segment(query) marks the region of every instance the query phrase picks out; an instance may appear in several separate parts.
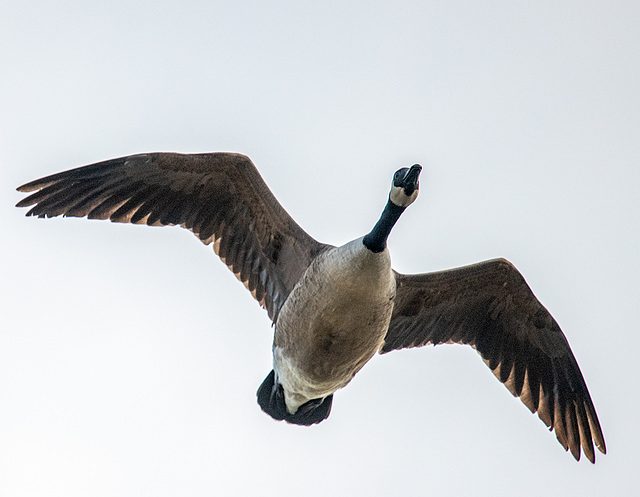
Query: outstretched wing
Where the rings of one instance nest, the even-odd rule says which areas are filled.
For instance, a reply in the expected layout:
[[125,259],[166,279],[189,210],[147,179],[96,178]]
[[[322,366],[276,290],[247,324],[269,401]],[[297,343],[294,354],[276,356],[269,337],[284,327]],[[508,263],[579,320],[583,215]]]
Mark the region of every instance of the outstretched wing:
[[253,164],[246,156],[230,153],[188,154],[166,153],[150,153],[128,156],[73,169],[30,182],[17,189],[23,192],[36,191],[19,202],[18,207],[33,206],[26,214],[40,217],[69,216],[150,225],[178,225],[190,230],[205,244],[214,243],[214,250],[266,310],[273,321],[294,285],[316,255],[328,247],[309,236],[288,214],[270,191]]
[[575,358],[558,324],[532,293],[521,274],[505,259],[497,259],[457,269],[427,274],[409,275],[396,274],[397,294],[392,318],[381,352],[430,344],[453,343],[469,344],[477,350],[498,379],[533,412],[551,429],[555,430],[559,442],[579,461],[581,445],[586,456],[591,462],[595,461],[593,441],[601,452],[606,453],[604,438],[590,395]]

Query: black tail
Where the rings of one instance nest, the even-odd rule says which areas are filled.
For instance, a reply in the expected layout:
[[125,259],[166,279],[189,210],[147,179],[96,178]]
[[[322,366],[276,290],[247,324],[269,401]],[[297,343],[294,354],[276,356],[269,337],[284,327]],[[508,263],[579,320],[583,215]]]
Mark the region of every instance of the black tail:
[[272,417],[277,420],[284,420],[289,423],[307,426],[321,422],[329,416],[331,409],[333,395],[329,395],[323,399],[313,399],[300,406],[295,414],[288,413],[286,409],[283,386],[275,382],[275,372],[272,370],[257,391],[257,400],[263,411]]

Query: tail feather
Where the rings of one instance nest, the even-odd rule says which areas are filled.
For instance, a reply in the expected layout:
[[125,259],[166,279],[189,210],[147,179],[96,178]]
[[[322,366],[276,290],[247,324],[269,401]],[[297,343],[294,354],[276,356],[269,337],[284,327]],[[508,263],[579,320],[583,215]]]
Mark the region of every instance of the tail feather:
[[257,391],[257,400],[263,411],[272,417],[277,420],[284,420],[289,423],[307,426],[321,422],[329,416],[331,409],[333,394],[321,399],[313,399],[300,406],[295,414],[290,414],[286,408],[284,390],[282,386],[275,381],[275,372],[272,370]]

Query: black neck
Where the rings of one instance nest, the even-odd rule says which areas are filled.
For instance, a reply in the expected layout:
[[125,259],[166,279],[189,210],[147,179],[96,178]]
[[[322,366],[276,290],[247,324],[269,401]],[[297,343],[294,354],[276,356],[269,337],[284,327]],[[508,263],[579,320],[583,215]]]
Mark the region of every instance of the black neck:
[[371,231],[363,239],[363,244],[370,250],[375,253],[383,252],[387,245],[387,239],[391,230],[401,215],[404,211],[406,207],[401,207],[388,200],[379,220]]

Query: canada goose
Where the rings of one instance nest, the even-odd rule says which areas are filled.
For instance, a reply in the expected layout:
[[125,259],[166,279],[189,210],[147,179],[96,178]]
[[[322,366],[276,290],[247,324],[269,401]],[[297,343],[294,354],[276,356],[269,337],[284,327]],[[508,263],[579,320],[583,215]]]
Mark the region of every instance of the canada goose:
[[61,215],[152,225],[179,225],[190,230],[205,244],[213,243],[214,250],[268,313],[274,324],[273,369],[257,391],[258,403],[271,417],[302,425],[316,424],[329,416],[334,391],[345,386],[376,352],[384,353],[398,349],[445,343],[469,344],[477,350],[498,379],[556,434],[558,441],[579,460],[582,449],[590,462],[595,462],[593,441],[603,454],[607,449],[595,410],[579,367],[558,324],[532,293],[521,274],[506,259],[496,259],[456,269],[427,274],[405,275],[392,271],[386,240],[395,222],[418,195],[420,166],[403,167],[394,174],[389,198],[378,222],[368,234],[338,247],[320,243],[307,234],[281,207],[247,156],[231,153],[188,154],[150,153],[118,158],[77,168],[32,181],[18,188],[22,192],[36,191],[16,204],[20,207],[32,206],[27,216],[50,217]]

